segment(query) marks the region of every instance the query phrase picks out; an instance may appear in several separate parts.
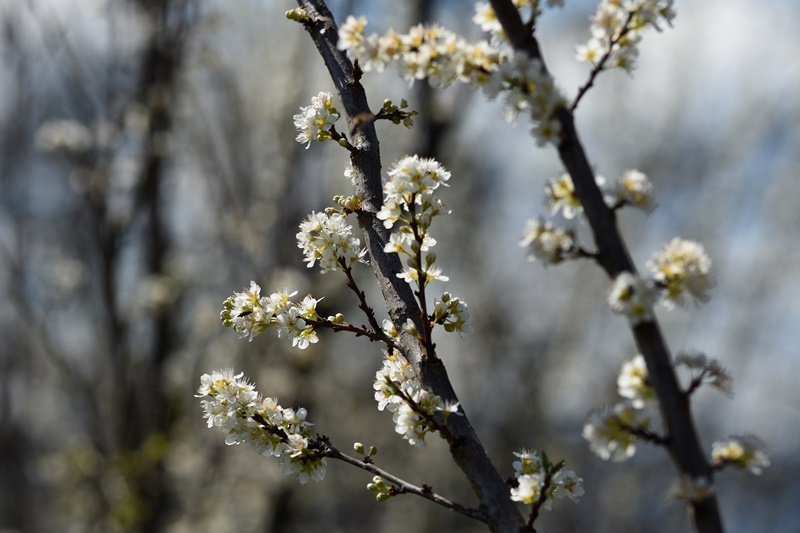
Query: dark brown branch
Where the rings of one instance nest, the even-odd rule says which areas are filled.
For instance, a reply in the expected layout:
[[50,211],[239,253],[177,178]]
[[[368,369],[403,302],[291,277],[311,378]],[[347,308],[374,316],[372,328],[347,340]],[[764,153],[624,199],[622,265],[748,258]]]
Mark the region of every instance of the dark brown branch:
[[[395,324],[404,324],[410,317],[419,331],[423,331],[423,317],[409,285],[397,276],[403,269],[397,254],[388,254],[383,251],[390,234],[376,215],[382,205],[383,197],[379,145],[373,121],[355,121],[354,117],[372,115],[363,86],[358,82],[359,74],[344,53],[337,48],[338,29],[328,8],[323,0],[297,0],[309,18],[303,24],[319,50],[339,95],[351,129],[350,142],[356,149],[351,158],[355,171],[356,194],[364,197],[363,208],[357,215],[374,271],[390,315]],[[524,520],[510,498],[507,486],[490,459],[466,416],[456,416],[448,421],[450,451],[456,463],[464,473],[486,512],[486,522],[491,531],[517,533],[524,525]],[[398,343],[405,357],[414,366],[423,385],[447,402],[459,401],[441,361],[434,353],[428,353],[418,337],[402,333]]]
[[[656,320],[634,326],[632,330],[638,349],[644,356],[668,432],[665,445],[680,472],[691,478],[705,477],[712,480],[713,471],[701,446],[690,410],[688,400],[681,390],[671,362],[671,358]],[[562,128],[558,149],[561,160],[573,180],[576,196],[580,201],[592,231],[597,249],[597,261],[612,279],[625,270],[635,274],[636,270],[617,227],[615,212],[607,207],[574,125],[574,117],[568,109],[561,109],[556,112]],[[491,4],[514,48],[544,62],[534,35],[525,28],[518,12],[510,0],[491,0]],[[705,533],[716,533],[724,531],[716,497],[712,496],[700,502],[691,502],[690,511],[696,530]]]
[[400,478],[391,474],[377,466],[369,460],[362,460],[346,455],[331,445],[327,437],[320,437],[321,456],[339,460],[371,473],[380,477],[392,484],[394,494],[413,494],[438,504],[457,513],[482,522],[487,522],[487,514],[481,510],[468,507],[438,495],[427,484],[420,487],[407,482]]

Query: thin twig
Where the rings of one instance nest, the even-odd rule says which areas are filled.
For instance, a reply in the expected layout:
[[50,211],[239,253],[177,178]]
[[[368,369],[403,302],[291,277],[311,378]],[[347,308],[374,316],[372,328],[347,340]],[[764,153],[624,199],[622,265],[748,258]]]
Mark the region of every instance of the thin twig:
[[476,520],[486,523],[487,519],[486,513],[481,510],[467,507],[444,497],[436,493],[427,484],[420,487],[412,484],[388,472],[377,466],[370,460],[361,460],[343,453],[332,445],[327,437],[322,436],[318,438],[320,449],[320,454],[324,457],[339,460],[371,473],[380,477],[394,485],[394,494],[412,494],[433,502],[455,512]]
[[635,12],[629,12],[629,13],[622,30],[619,35],[612,39],[609,43],[608,49],[594,67],[587,81],[579,90],[573,102],[570,106],[570,112],[574,112],[582,98],[594,84],[596,78],[604,68],[605,64],[608,60],[613,52],[614,46],[624,37],[628,34],[631,28],[629,26],[634,16]]

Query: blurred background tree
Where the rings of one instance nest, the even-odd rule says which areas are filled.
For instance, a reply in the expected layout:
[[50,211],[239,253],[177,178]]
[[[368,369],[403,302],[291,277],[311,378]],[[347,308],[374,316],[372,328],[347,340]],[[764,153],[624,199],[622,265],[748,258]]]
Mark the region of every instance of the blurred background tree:
[[[381,354],[362,340],[330,335],[302,353],[266,335],[244,344],[217,322],[222,300],[254,279],[268,291],[286,285],[324,297],[321,313],[354,304],[339,279],[305,270],[294,237],[301,219],[350,187],[342,175],[346,158],[336,145],[305,150],[294,139],[291,115],[320,90],[333,90],[321,61],[303,30],[283,17],[291,2],[187,0],[4,0],[0,7],[0,292],[0,527],[5,531],[382,531],[482,531],[481,525],[424,502],[402,498],[378,505],[365,489],[369,475],[335,463],[324,482],[299,488],[275,463],[226,445],[206,428],[194,395],[200,374],[227,365],[244,371],[284,405],[305,405],[317,428],[344,449],[355,440],[379,446],[381,466],[471,504],[469,489],[438,441],[420,452],[394,435],[390,417],[375,410],[371,385]],[[800,288],[800,184],[795,175],[800,160],[798,26],[800,6],[776,0],[757,3],[715,0],[701,3],[678,2],[676,27],[645,39],[635,78],[616,71],[603,75],[577,111],[578,126],[598,173],[611,177],[639,167],[655,182],[660,206],[651,217],[624,212],[621,224],[639,264],[675,234],[702,242],[714,260],[717,288],[708,307],[660,314],[673,351],[701,350],[721,360],[735,377],[735,398],[701,392],[694,403],[704,443],[746,430],[760,434],[770,448],[773,467],[759,478],[725,472],[718,479],[720,501],[730,532],[800,530],[797,447],[800,443],[797,334]],[[541,519],[542,531],[677,531],[689,527],[682,505],[664,503],[674,473],[662,451],[646,449],[623,466],[605,464],[590,454],[580,434],[587,411],[613,398],[615,374],[634,348],[624,321],[607,311],[607,280],[589,263],[546,269],[527,263],[517,242],[524,220],[541,213],[541,185],[562,171],[553,150],[534,150],[525,124],[512,128],[501,121],[501,105],[460,89],[437,91],[420,82],[410,88],[391,72],[364,78],[372,104],[404,98],[420,113],[412,130],[379,125],[385,165],[409,152],[435,157],[454,173],[446,200],[453,213],[435,229],[450,291],[469,302],[476,331],[467,338],[443,337],[437,341],[462,402],[496,463],[510,475],[511,452],[523,447],[545,449],[584,477],[587,494],[577,508],[568,503]],[[544,15],[538,29],[548,62],[561,89],[572,96],[589,69],[573,60],[575,45],[586,41],[593,2],[575,1]],[[365,13],[376,31],[435,20],[465,35],[477,36],[471,5],[450,0],[395,2],[330,1],[338,20],[348,13]],[[381,302],[376,291],[367,295],[378,310]]]

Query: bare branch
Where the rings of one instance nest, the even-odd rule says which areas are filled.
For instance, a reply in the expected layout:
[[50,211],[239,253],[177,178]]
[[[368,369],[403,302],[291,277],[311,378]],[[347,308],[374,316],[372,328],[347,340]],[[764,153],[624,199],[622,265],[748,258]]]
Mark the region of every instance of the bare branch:
[[420,487],[412,484],[378,467],[370,460],[361,460],[343,453],[333,446],[327,437],[323,436],[319,438],[320,453],[325,457],[336,459],[357,467],[380,477],[394,485],[394,494],[412,494],[429,500],[455,512],[482,522],[487,522],[487,514],[482,510],[470,508],[436,494],[429,485],[424,485]]

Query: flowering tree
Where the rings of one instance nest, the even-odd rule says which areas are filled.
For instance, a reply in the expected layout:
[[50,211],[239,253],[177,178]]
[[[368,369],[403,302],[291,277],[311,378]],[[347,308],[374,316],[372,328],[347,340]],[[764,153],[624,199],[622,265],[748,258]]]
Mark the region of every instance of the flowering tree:
[[[349,332],[380,344],[384,358],[373,385],[379,410],[392,412],[396,431],[413,446],[423,447],[429,434],[437,434],[448,443],[453,460],[466,476],[481,505],[472,508],[441,495],[425,484],[415,485],[377,465],[375,448],[356,443],[350,456],[323,435],[312,432],[305,409],[282,408],[275,398],[259,394],[243,375],[228,368],[203,375],[198,393],[209,425],[225,432],[227,444],[249,444],[261,455],[278,457],[285,471],[303,483],[324,478],[327,459],[343,461],[374,475],[368,487],[380,502],[401,494],[414,494],[486,524],[491,531],[533,531],[540,512],[565,497],[577,502],[584,493],[581,477],[540,450],[515,451],[514,478],[506,481],[491,461],[459,400],[436,349],[436,336],[443,332],[471,333],[467,302],[447,292],[432,296],[433,283],[449,280],[437,263],[433,219],[451,213],[437,195],[452,177],[440,162],[411,155],[394,162],[382,179],[379,145],[374,125],[380,119],[411,127],[415,112],[386,100],[378,113],[371,110],[360,81],[363,74],[395,64],[409,84],[421,79],[443,88],[459,83],[483,91],[489,98],[504,97],[507,120],[527,116],[536,145],[556,148],[566,172],[545,186],[545,201],[550,213],[588,223],[595,243],[590,249],[578,241],[575,229],[561,227],[541,217],[527,222],[520,244],[527,249],[532,260],[548,265],[583,259],[593,260],[612,280],[607,300],[612,311],[627,318],[639,353],[623,364],[617,383],[620,402],[589,414],[583,433],[591,449],[603,460],[621,461],[632,457],[638,443],[651,443],[667,450],[678,472],[674,496],[686,500],[695,529],[706,533],[724,530],[714,490],[714,472],[728,465],[759,473],[769,462],[758,439],[749,435],[714,442],[709,458],[699,440],[690,408],[691,394],[705,384],[729,393],[732,381],[718,362],[701,354],[671,355],[652,309],[660,304],[669,309],[707,301],[713,284],[710,259],[700,243],[676,237],[648,262],[649,277],[638,273],[616,224],[617,213],[630,206],[651,214],[656,207],[653,187],[644,173],[630,169],[618,180],[608,181],[593,172],[574,124],[574,113],[600,73],[615,67],[630,72],[636,67],[637,45],[646,31],[671,25],[675,15],[671,0],[602,1],[593,19],[590,40],[578,49],[577,58],[591,65],[590,75],[571,101],[563,95],[545,65],[536,38],[537,24],[545,6],[537,0],[499,0],[477,5],[474,20],[490,37],[474,43],[438,26],[415,26],[406,33],[366,34],[366,18],[351,16],[338,28],[323,0],[303,0],[286,17],[305,26],[326,64],[344,111],[337,110],[331,93],[321,92],[294,117],[298,141],[308,148],[316,141],[336,141],[347,153],[346,175],[354,190],[334,198],[334,206],[312,213],[300,225],[297,241],[309,268],[342,273],[367,322],[350,321],[340,313],[326,317],[317,313],[318,297],[297,298],[297,290],[281,289],[264,296],[256,281],[224,301],[221,322],[249,340],[270,328],[301,350],[318,341],[318,331]],[[360,264],[369,264],[380,287],[390,319],[380,322],[352,272]],[[337,131],[336,124],[345,115],[348,130]],[[362,237],[358,239],[348,217],[355,218]],[[548,0],[546,8],[562,4]]]

